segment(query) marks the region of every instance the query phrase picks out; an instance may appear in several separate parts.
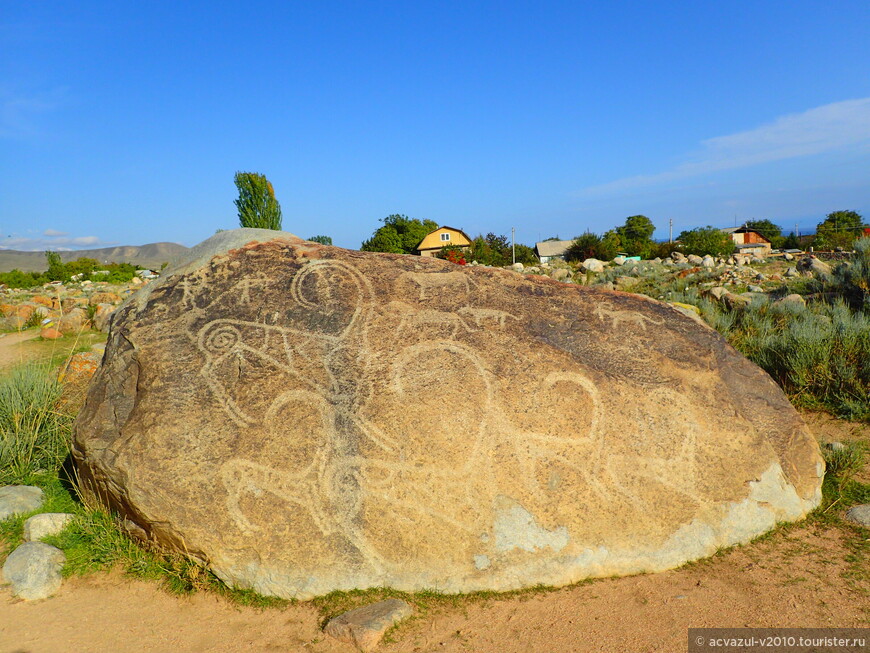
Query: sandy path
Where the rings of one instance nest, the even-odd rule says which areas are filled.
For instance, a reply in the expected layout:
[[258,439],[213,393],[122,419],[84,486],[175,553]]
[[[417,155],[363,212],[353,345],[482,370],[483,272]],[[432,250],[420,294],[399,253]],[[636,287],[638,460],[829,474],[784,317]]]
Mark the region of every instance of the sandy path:
[[[666,573],[607,580],[516,598],[490,600],[435,608],[400,627],[393,642],[380,647],[388,652],[458,651],[495,652],[514,651],[642,652],[647,651],[685,651],[688,627],[764,626],[870,626],[870,578],[851,582],[840,575],[848,570],[841,532],[803,527],[687,567]],[[284,609],[260,610],[236,607],[212,595],[172,596],[151,583],[136,581],[111,573],[67,581],[55,598],[35,603],[16,601],[6,592],[0,595],[0,653],[66,653],[70,651],[125,653],[144,651],[190,652],[283,651],[351,652],[353,648],[326,637],[318,627],[318,613],[304,602]]]
[[36,330],[30,330],[3,334],[0,338],[0,369],[10,367],[23,362],[26,358],[26,351],[22,343],[36,338],[40,333]]

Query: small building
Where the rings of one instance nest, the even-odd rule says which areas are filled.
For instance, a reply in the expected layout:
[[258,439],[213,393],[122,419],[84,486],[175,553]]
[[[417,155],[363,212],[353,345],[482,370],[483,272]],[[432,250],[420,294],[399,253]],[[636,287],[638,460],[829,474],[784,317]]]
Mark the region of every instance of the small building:
[[745,226],[721,229],[722,232],[730,235],[735,245],[737,253],[764,257],[770,254],[772,249],[771,241],[766,238],[759,232]]
[[546,263],[553,259],[559,259],[564,260],[566,251],[574,241],[572,240],[548,240],[546,241],[535,243],[535,252],[541,263]]
[[455,246],[465,251],[470,248],[472,241],[469,236],[459,229],[452,228],[448,226],[443,226],[426,235],[416,248],[418,255],[422,256],[433,257],[437,255],[444,246]]

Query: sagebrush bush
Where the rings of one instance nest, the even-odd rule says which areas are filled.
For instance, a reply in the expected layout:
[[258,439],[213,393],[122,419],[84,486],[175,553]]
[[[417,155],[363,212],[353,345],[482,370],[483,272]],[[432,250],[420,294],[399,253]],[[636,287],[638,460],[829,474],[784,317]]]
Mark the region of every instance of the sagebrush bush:
[[44,364],[30,363],[14,369],[0,379],[0,485],[22,482],[31,475],[42,472],[54,473],[58,470],[68,453],[73,415],[61,407],[62,388],[51,368]]
[[770,374],[797,405],[826,409],[847,419],[870,420],[870,318],[862,312],[852,311],[845,302],[839,300],[831,304],[818,303],[807,306],[796,302],[756,303],[739,311],[726,311],[711,302],[696,303],[707,321],[724,335],[732,345]]

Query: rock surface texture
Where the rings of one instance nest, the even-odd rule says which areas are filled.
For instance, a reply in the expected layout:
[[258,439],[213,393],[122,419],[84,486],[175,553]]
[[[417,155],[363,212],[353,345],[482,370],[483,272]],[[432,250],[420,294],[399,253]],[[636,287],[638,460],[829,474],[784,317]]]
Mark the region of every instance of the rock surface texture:
[[640,296],[587,288],[480,266],[468,269],[438,259],[350,251],[313,244],[279,231],[237,230],[218,234],[190,251],[190,258],[130,298],[114,316],[105,356],[77,421],[73,448],[80,478],[150,536],[206,561],[225,582],[275,596],[305,598],[339,589],[389,586],[404,590],[504,590],[543,583],[561,585],[589,577],[668,569],[765,532],[780,521],[799,519],[819,503],[823,462],[813,436],[773,381],[712,331],[666,305]]

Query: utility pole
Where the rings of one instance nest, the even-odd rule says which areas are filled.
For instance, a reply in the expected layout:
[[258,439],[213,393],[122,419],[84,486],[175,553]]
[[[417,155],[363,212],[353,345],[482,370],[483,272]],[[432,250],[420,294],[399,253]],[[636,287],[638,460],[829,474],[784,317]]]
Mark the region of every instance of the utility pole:
[[512,263],[516,264],[515,243],[515,227],[511,227],[511,234],[512,256]]
[[669,243],[673,242],[672,234],[673,228],[673,219],[669,217]]

